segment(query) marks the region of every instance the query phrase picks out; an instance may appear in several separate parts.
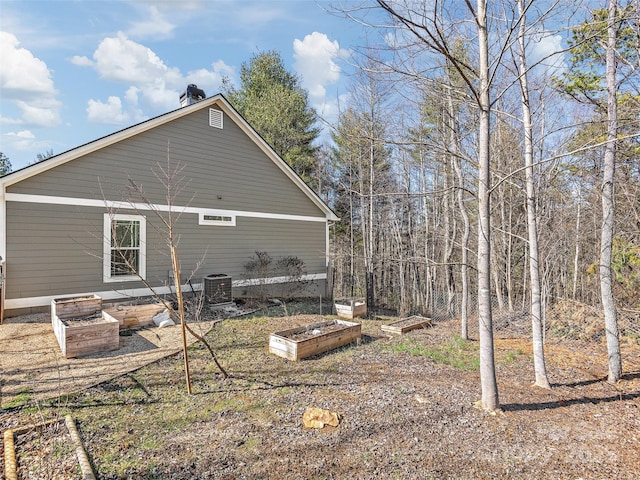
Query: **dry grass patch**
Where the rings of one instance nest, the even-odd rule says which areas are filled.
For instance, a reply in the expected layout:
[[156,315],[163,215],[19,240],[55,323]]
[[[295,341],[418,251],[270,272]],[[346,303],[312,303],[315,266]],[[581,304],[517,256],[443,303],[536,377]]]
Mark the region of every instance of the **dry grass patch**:
[[[617,391],[576,366],[591,353],[587,351],[570,353],[580,347],[549,345],[549,368],[555,390],[531,389],[526,369],[532,369],[529,342],[526,338],[497,339],[498,377],[504,414],[490,417],[472,406],[480,395],[478,370],[456,362],[477,357],[477,342],[456,341],[457,322],[444,322],[393,340],[380,335],[380,320],[362,320],[363,342],[294,363],[267,353],[269,333],[317,321],[318,315],[276,316],[273,311],[268,315],[222,321],[207,336],[232,378],[225,380],[212,367],[205,349],[197,345],[191,347],[193,395],[186,394],[181,355],[169,357],[131,373],[64,398],[63,403],[40,404],[37,410],[13,410],[0,417],[2,425],[72,412],[98,475],[102,480],[132,478],[212,479],[297,478],[313,479],[418,478],[528,478],[637,478],[640,422],[640,396],[621,386]],[[316,430],[302,428],[302,415],[308,406],[336,411],[342,417],[339,427]],[[622,384],[637,382],[637,372]],[[296,305],[287,305],[291,314]]]

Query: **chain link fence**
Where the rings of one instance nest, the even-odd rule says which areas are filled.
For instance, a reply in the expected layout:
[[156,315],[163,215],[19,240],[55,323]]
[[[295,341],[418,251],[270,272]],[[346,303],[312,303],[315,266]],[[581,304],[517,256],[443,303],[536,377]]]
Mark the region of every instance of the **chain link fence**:
[[[604,338],[605,334],[604,322],[604,313],[602,307],[565,299],[556,299],[545,304],[542,320],[546,337],[574,339],[589,341],[598,341]],[[497,298],[492,298],[492,311],[494,330],[498,335],[509,335],[513,334],[526,335],[531,335],[531,318],[527,306],[510,306],[498,302]],[[450,295],[445,292],[440,292],[432,295],[432,318],[435,322],[456,318],[460,319],[462,314],[462,298],[460,294]],[[618,306],[617,315],[619,332],[621,336],[640,342],[640,310]],[[469,334],[477,339],[478,331],[478,302],[477,295],[470,295],[467,303]]]

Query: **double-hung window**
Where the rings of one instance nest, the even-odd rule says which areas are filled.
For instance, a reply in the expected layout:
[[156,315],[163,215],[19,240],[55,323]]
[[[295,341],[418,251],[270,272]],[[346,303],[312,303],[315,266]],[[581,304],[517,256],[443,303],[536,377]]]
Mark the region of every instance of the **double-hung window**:
[[104,219],[104,247],[103,278],[105,282],[128,281],[138,280],[146,277],[146,222],[145,217],[139,215],[105,214]]

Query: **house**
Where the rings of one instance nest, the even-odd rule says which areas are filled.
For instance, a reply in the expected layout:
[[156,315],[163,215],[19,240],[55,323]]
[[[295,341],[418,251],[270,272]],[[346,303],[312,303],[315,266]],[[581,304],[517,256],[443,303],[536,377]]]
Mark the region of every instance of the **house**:
[[[266,278],[248,278],[245,266],[256,251],[266,252],[274,259],[293,256],[303,260],[311,294],[324,294],[328,263],[329,222],[338,219],[332,211],[241,117],[221,94],[200,101],[186,102],[180,108],[50,158],[0,178],[0,254],[4,262],[4,282],[2,290],[6,315],[42,310],[53,298],[97,294],[106,300],[150,295],[149,284],[159,293],[170,293],[171,258],[158,216],[171,213],[176,222],[174,231],[179,237],[178,250],[183,281],[200,265],[189,287],[202,288],[202,279],[211,274],[226,274],[232,277],[234,293],[243,293],[249,286],[264,282]],[[162,169],[182,167],[173,188],[183,187],[170,202],[162,182]],[[291,278],[267,271],[268,283],[283,284]],[[133,199],[129,193],[133,185],[141,188],[145,193]]]

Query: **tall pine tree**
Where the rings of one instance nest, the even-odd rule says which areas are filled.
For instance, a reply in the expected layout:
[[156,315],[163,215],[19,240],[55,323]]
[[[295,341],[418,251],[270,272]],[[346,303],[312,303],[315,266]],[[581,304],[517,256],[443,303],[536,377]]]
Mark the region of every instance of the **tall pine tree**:
[[6,175],[12,171],[12,167],[11,163],[9,159],[4,153],[0,152],[0,176]]
[[318,136],[320,130],[316,126],[316,113],[309,103],[307,92],[301,87],[299,77],[287,71],[279,53],[275,51],[256,53],[249,62],[242,63],[240,71],[240,86],[236,89],[225,80],[225,94],[231,103],[282,158],[309,184],[316,171],[316,148],[311,144]]

